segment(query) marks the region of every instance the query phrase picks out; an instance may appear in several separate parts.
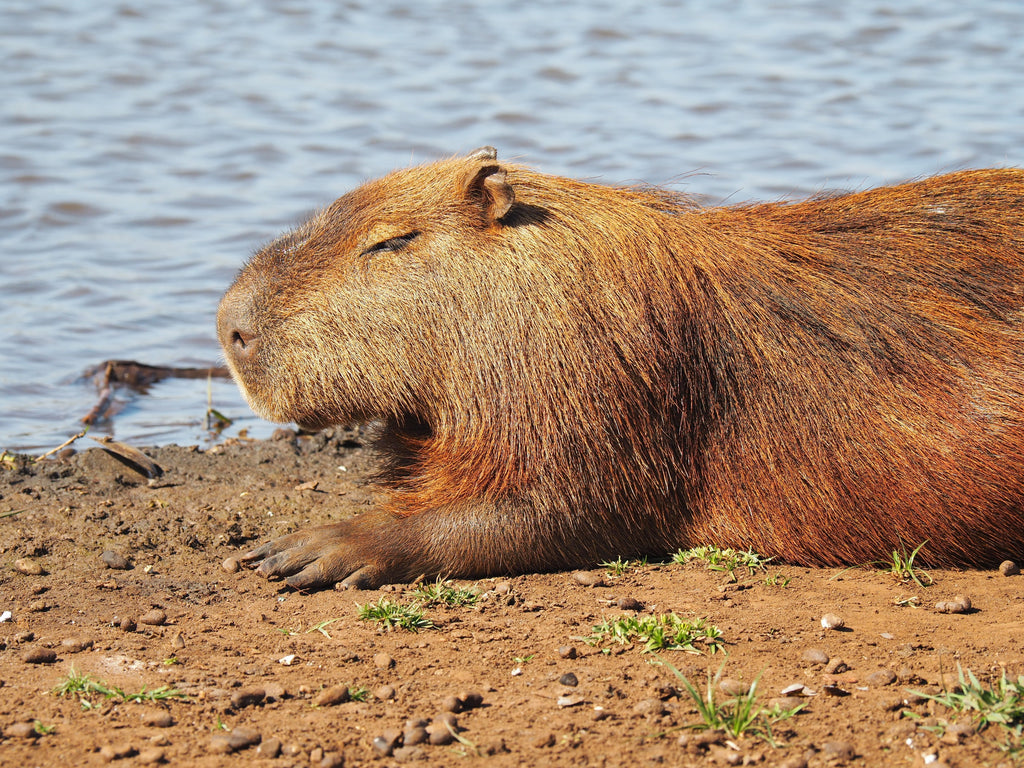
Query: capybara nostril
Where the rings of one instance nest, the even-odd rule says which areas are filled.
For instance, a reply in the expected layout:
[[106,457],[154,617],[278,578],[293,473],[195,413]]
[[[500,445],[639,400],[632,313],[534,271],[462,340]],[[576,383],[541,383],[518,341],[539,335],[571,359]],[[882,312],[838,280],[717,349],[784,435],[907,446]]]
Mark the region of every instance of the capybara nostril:
[[235,353],[245,355],[249,354],[256,339],[256,334],[237,328],[230,333],[230,337],[231,346]]

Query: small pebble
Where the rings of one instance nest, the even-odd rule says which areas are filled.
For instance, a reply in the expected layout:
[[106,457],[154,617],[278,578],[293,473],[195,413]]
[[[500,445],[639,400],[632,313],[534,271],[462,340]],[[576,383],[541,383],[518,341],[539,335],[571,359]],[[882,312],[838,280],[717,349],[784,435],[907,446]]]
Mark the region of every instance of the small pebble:
[[623,597],[618,599],[617,606],[620,610],[637,611],[643,610],[643,604],[639,601],[632,597]]
[[940,740],[944,743],[952,745],[958,745],[973,735],[976,731],[975,727],[969,722],[958,722],[952,724],[947,727],[946,731]]
[[167,620],[166,612],[158,608],[154,608],[143,615],[139,619],[139,623],[150,626],[163,626]]
[[223,570],[229,573],[235,573],[239,571],[240,567],[238,559],[232,556],[225,559],[222,563]]
[[1012,576],[1019,575],[1021,571],[1019,565],[1009,559],[1001,563],[999,567],[999,572],[1004,576]]
[[475,691],[461,691],[458,697],[462,704],[464,710],[474,709],[482,705],[483,701],[483,695]]
[[577,706],[583,703],[585,700],[582,696],[576,695],[570,696],[560,696],[556,701],[557,706],[560,708],[565,708]]
[[36,576],[45,574],[46,572],[38,562],[27,558],[19,558],[14,561],[13,566],[14,570],[26,575]]
[[396,689],[390,685],[382,685],[374,690],[374,697],[379,700],[384,701],[391,700],[395,698],[397,694]]
[[317,746],[311,750],[309,759],[311,763],[318,763],[323,760],[324,752],[322,747]]
[[[343,768],[345,763],[343,754],[336,752],[328,752],[323,754],[319,762],[319,768]],[[401,759],[396,757],[396,759]]]
[[605,586],[605,581],[600,573],[591,571],[574,571],[571,575],[572,580],[584,586],[593,587],[600,587]]
[[164,750],[158,747],[150,747],[139,752],[136,760],[138,764],[149,765],[159,764],[165,762],[165,754]]
[[313,700],[313,705],[319,707],[334,706],[346,702],[350,700],[350,693],[347,685],[335,685],[320,692]]
[[3,732],[4,736],[8,738],[38,738],[39,735],[35,729],[34,723],[30,722],[18,722],[6,727]]
[[935,608],[939,613],[956,614],[962,614],[968,612],[972,606],[970,598],[963,595],[958,595],[951,601],[940,601],[935,604]]
[[23,657],[23,662],[31,664],[47,664],[54,663],[57,659],[57,654],[55,650],[47,648],[35,648],[28,651]]
[[458,729],[458,718],[454,713],[442,712],[433,718],[433,723],[445,724],[450,725],[452,729]]
[[61,643],[62,650],[69,653],[78,653],[93,647],[94,643],[91,639],[75,638],[65,638]]
[[664,703],[660,699],[654,698],[648,698],[640,701],[633,708],[633,712],[638,715],[643,716],[650,716],[657,717],[667,713]]
[[455,696],[447,696],[442,701],[440,707],[441,711],[456,713],[460,712],[462,709],[462,702]]
[[578,655],[577,649],[572,646],[562,646],[557,649],[558,656],[564,659],[575,659]]
[[787,759],[779,764],[779,768],[808,768],[808,762],[806,757],[802,755],[795,755]]
[[845,625],[844,620],[836,614],[828,613],[821,618],[821,626],[827,630],[835,630],[842,629]]
[[242,689],[234,692],[231,697],[232,708],[241,709],[263,703],[266,697],[266,691],[262,688],[252,688],[248,689]]
[[540,749],[551,747],[556,744],[556,736],[552,733],[547,733],[536,737],[532,742],[532,746],[535,748]]
[[493,591],[497,594],[501,595],[505,595],[510,593],[512,589],[512,584],[507,581],[501,581],[496,584]]
[[395,745],[389,743],[383,736],[377,736],[372,739],[372,747],[377,754],[383,757],[387,757],[391,756],[394,746]]
[[257,749],[257,755],[271,759],[275,759],[280,755],[282,747],[280,739],[273,737],[261,741]]
[[573,687],[578,686],[578,679],[576,675],[571,672],[567,672],[559,677],[559,683],[564,686]]
[[162,728],[171,727],[174,723],[174,719],[170,713],[162,710],[152,710],[143,714],[142,719],[143,725],[151,727]]
[[50,606],[45,601],[33,601],[28,607],[28,612],[33,613],[40,613],[49,610]]
[[137,626],[135,619],[130,617],[126,617],[121,619],[118,623],[120,629],[125,632],[136,632]]
[[374,666],[380,669],[389,669],[395,665],[394,659],[389,655],[385,653],[376,653],[373,658],[373,662]]
[[802,656],[802,661],[809,664],[816,665],[825,665],[829,663],[829,655],[820,649],[812,648],[805,651]]
[[217,733],[211,738],[210,751],[214,753],[223,754],[239,751],[260,743],[262,737],[256,730],[236,726],[230,733]]
[[428,736],[428,741],[431,745],[442,746],[450,744],[454,741],[454,737],[451,731],[445,723],[440,721],[435,721],[426,726],[426,732]]
[[822,752],[827,760],[843,763],[847,762],[853,759],[856,753],[854,748],[850,743],[843,741],[831,741],[825,742],[822,746]]
[[740,697],[745,695],[749,692],[750,688],[749,684],[730,678],[724,678],[719,683],[719,687],[722,692],[728,696],[736,697]]
[[[412,762],[420,760],[425,757],[426,752],[417,746],[404,746],[393,749],[392,756],[398,763],[407,762]],[[344,765],[343,760],[335,765],[338,768]]]
[[837,675],[849,670],[850,668],[846,662],[841,657],[834,657],[827,663],[824,670],[826,674],[833,675]]
[[13,637],[13,641],[16,643],[21,644],[33,641],[35,638],[35,633],[29,630],[25,630],[17,633]]
[[407,725],[403,732],[403,744],[406,746],[413,746],[425,743],[428,739],[428,734],[424,725],[419,725],[411,727]]
[[123,555],[112,550],[105,550],[101,555],[101,559],[109,569],[118,570],[128,570],[131,566],[129,560]]
[[130,744],[126,743],[122,743],[117,745],[105,744],[99,751],[100,756],[104,761],[109,762],[126,758],[136,754],[136,749]]
[[281,701],[288,698],[289,694],[282,684],[273,682],[265,684],[264,689],[266,696],[266,701],[270,702],[275,701]]
[[868,675],[865,682],[869,685],[878,687],[883,686],[890,685],[896,681],[897,675],[889,669],[880,669]]

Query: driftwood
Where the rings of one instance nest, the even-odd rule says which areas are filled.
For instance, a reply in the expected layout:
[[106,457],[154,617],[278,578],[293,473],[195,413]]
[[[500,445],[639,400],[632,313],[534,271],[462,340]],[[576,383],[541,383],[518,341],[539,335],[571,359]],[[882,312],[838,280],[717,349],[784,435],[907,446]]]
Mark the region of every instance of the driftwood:
[[99,390],[99,401],[81,421],[90,426],[99,421],[113,416],[112,403],[114,391],[118,385],[139,393],[145,394],[150,386],[162,380],[169,378],[199,379],[204,378],[230,378],[230,373],[226,367],[214,366],[203,368],[187,368],[149,365],[130,360],[108,360],[86,371],[85,375],[96,379]]

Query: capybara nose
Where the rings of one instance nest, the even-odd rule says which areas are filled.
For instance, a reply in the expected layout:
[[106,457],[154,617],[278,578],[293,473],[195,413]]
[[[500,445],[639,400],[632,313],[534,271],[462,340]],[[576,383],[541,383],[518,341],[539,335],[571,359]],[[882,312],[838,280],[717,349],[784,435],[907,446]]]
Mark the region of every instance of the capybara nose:
[[246,301],[241,301],[233,294],[229,293],[222,302],[218,314],[218,336],[225,353],[230,360],[243,361],[253,357],[258,346],[259,334],[253,329]]

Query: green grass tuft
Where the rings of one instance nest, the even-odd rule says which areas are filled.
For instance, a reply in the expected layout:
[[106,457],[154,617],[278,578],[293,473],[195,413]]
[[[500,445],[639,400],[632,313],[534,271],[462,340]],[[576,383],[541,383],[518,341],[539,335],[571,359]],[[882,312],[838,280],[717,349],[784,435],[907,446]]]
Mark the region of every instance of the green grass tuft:
[[421,606],[417,603],[402,604],[381,597],[376,604],[357,605],[359,619],[365,621],[374,621],[381,625],[385,630],[391,630],[397,628],[413,632],[417,632],[422,629],[431,629],[436,626],[425,617]]
[[606,640],[622,644],[638,643],[643,645],[644,652],[654,652],[664,650],[674,650],[697,654],[706,652],[714,653],[722,648],[721,632],[716,626],[707,624],[703,619],[686,620],[673,613],[652,616],[623,616],[613,619],[607,619],[593,627],[592,634],[581,639],[590,645],[595,646]]

